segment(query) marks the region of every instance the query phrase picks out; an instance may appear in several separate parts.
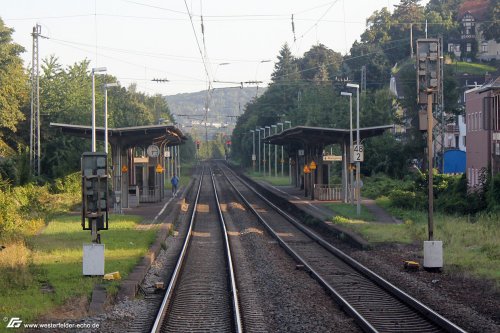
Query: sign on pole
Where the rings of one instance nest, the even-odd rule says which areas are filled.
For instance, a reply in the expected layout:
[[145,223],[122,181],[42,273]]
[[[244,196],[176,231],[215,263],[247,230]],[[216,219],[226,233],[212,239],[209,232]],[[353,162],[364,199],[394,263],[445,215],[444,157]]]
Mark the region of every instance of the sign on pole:
[[354,145],[351,149],[351,162],[363,162],[364,160],[364,146],[362,145]]
[[342,161],[342,156],[338,155],[324,155],[323,157],[323,161]]

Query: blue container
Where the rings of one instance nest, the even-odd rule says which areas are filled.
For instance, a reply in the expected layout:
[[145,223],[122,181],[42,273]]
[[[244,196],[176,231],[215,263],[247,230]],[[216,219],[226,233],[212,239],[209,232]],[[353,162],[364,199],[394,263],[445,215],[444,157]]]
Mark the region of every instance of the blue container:
[[459,150],[449,150],[444,152],[444,163],[443,174],[451,174],[464,173],[466,169],[466,152]]

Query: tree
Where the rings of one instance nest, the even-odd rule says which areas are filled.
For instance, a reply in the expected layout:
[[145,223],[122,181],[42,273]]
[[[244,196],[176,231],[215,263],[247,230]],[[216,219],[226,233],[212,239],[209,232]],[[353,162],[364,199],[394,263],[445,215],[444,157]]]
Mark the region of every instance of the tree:
[[280,51],[278,57],[277,55],[278,60],[275,64],[273,73],[271,75],[272,81],[277,82],[292,81],[298,79],[297,66],[296,61],[292,54],[290,48],[286,42],[282,47]]
[[29,94],[28,77],[23,68],[23,63],[20,54],[25,51],[23,47],[13,42],[11,37],[13,29],[6,27],[0,18],[0,143],[7,139],[8,143],[12,148],[16,149],[17,147],[13,146],[14,142],[9,142],[9,138],[17,129],[18,123],[25,118],[21,109],[26,106],[29,100]]
[[488,40],[494,40],[498,43],[500,43],[500,0],[490,0],[490,2],[487,13],[486,22],[482,23],[480,28],[485,39]]

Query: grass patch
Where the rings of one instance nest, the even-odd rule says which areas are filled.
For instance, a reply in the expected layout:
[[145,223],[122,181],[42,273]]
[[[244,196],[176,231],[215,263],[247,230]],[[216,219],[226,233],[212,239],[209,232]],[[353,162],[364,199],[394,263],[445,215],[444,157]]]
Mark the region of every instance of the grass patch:
[[[499,226],[500,216],[489,214],[480,215],[472,218],[467,216],[456,216],[435,212],[434,217],[434,239],[443,241],[444,258],[444,265],[461,271],[465,271],[476,276],[493,280],[500,289],[500,241],[500,230]],[[415,242],[421,243],[428,238],[428,216],[426,211],[400,209],[392,207],[390,201],[387,197],[381,197],[376,200],[378,205],[384,208],[391,214],[403,220],[404,224],[383,224],[373,223],[357,220],[338,219],[333,221],[358,233],[369,242],[376,243],[402,243],[407,244]]]
[[256,181],[264,181],[274,186],[285,186],[290,185],[290,180],[288,176],[283,177],[279,176],[278,177],[270,176],[262,176],[260,173],[256,172],[250,171],[246,173],[249,177]]
[[[81,230],[80,216],[60,216],[52,219],[41,234],[29,238],[25,241],[7,245],[6,249],[0,253],[0,313],[4,316],[9,317],[16,316],[27,322],[33,321],[36,317],[49,313],[54,308],[63,304],[71,298],[82,296],[90,297],[93,286],[101,281],[101,277],[82,277],[82,243],[90,243],[90,232]],[[155,238],[156,230],[140,230],[134,229],[142,218],[131,216],[121,216],[115,215],[110,217],[110,231],[102,231],[102,239],[105,246],[105,272],[120,271],[122,278],[126,277],[148,248]],[[6,259],[8,254],[20,260],[20,265],[13,265],[12,259]],[[116,292],[116,283],[108,286],[111,292]]]
[[371,212],[369,211],[362,205],[361,206],[360,216],[357,215],[357,206],[345,203],[323,203],[323,205],[330,209],[336,213],[336,215],[339,215],[348,219],[366,221],[374,221],[375,219]]
[[456,72],[461,73],[467,73],[473,75],[482,75],[486,73],[487,72],[491,73],[496,71],[497,69],[493,66],[481,63],[458,62],[457,62],[455,62],[452,64],[448,66],[453,66]]

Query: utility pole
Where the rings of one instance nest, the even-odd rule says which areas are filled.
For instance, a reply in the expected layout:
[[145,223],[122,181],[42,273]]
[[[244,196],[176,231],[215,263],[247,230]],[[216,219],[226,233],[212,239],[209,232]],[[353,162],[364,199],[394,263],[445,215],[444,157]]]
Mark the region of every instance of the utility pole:
[[361,93],[366,92],[366,71],[367,73],[366,65],[363,65],[361,68]]
[[40,127],[39,82],[39,47],[38,38],[41,33],[41,26],[37,23],[33,28],[32,36],[33,38],[32,61],[31,82],[31,104],[30,127],[30,166],[33,174],[39,176],[41,167],[40,164],[41,153],[40,148]]

